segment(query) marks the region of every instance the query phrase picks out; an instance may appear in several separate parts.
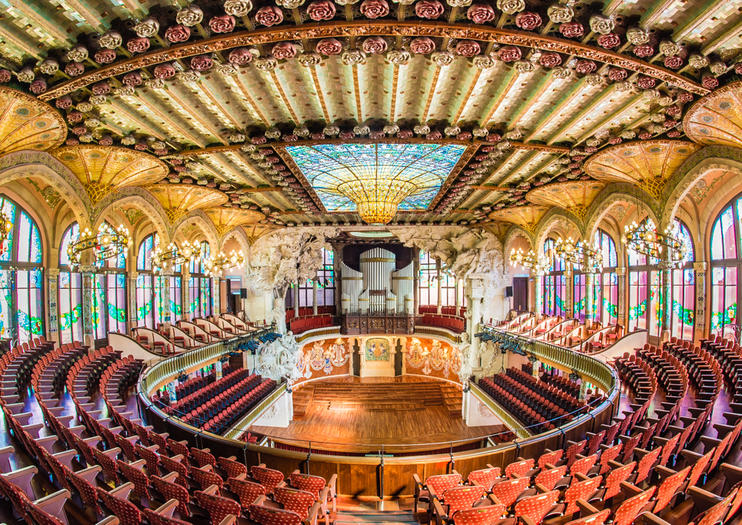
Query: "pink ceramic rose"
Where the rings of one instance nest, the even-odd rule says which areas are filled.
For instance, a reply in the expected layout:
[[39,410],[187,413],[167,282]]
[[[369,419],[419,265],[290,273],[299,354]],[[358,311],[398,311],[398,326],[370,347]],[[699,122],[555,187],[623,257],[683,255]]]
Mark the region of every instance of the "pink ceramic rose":
[[182,24],[178,24],[173,26],[168,27],[165,33],[165,37],[169,42],[174,43],[178,43],[187,41],[190,38],[191,32],[190,28]]
[[122,80],[124,85],[132,87],[136,87],[142,84],[143,80],[139,72],[133,72],[125,74]]
[[229,63],[239,66],[244,66],[252,61],[253,55],[247,48],[237,48],[230,51],[228,58]]
[[234,31],[236,21],[233,15],[222,15],[213,17],[209,21],[209,27],[213,33],[226,33]]
[[634,47],[633,52],[636,56],[642,58],[646,58],[650,57],[654,55],[655,51],[653,46],[649,44],[643,44]]
[[72,104],[72,100],[70,96],[68,94],[57,99],[55,102],[56,107],[59,109],[65,110],[70,108]]
[[651,89],[655,87],[656,83],[656,79],[652,77],[642,75],[637,78],[636,82],[638,87],[645,89]]
[[85,68],[83,64],[78,62],[69,62],[65,67],[65,73],[72,77],[78,76],[84,73]]
[[677,98],[678,102],[683,103],[688,103],[692,101],[693,101],[694,97],[690,92],[684,91],[682,91],[677,94]]
[[471,57],[479,54],[481,49],[479,43],[475,41],[471,40],[462,40],[457,43],[455,49],[456,54],[462,56],[467,57]]
[[334,38],[328,38],[326,39],[322,39],[318,41],[315,47],[315,51],[320,54],[325,56],[329,56],[338,55],[342,52],[343,44],[338,40]]
[[71,137],[67,139],[66,138],[65,144],[68,146],[74,146],[79,144],[80,142],[77,138]]
[[505,46],[499,49],[498,55],[502,61],[507,63],[514,62],[520,60],[522,56],[522,52],[520,48],[515,46]]
[[436,48],[436,44],[431,38],[425,37],[418,37],[413,39],[410,43],[410,52],[417,54],[429,54],[433,52]]
[[99,146],[100,145],[105,146],[109,146],[113,145],[113,140],[111,136],[107,135],[103,137],[98,141]]
[[361,13],[369,19],[375,19],[384,17],[389,14],[389,5],[386,0],[364,0],[361,4],[360,9]]
[[176,71],[172,64],[160,64],[154,68],[153,75],[154,73],[155,78],[164,79],[169,79],[175,77]]
[[293,43],[289,42],[281,42],[274,45],[271,51],[272,56],[277,60],[288,59],[294,58],[297,54],[297,48]]
[[266,6],[259,8],[255,15],[255,19],[258,24],[269,27],[279,24],[283,21],[283,13],[281,9],[275,6]]
[[83,113],[77,110],[73,110],[67,115],[67,119],[70,124],[74,124],[78,123],[82,121],[84,117]]
[[150,48],[150,40],[145,37],[140,37],[129,40],[126,45],[127,49],[130,53],[142,53],[146,51]]
[[609,33],[604,35],[600,35],[597,39],[598,45],[606,49],[613,49],[618,48],[621,44],[621,40],[618,34],[614,33]]
[[0,83],[5,83],[9,82],[12,78],[12,75],[10,71],[6,69],[0,69]]
[[336,15],[336,8],[334,3],[329,0],[318,0],[310,3],[307,7],[307,14],[312,21],[324,21],[331,20]]
[[386,52],[388,46],[387,42],[383,37],[377,36],[373,36],[365,39],[362,44],[362,50],[366,53],[370,55],[377,54],[382,54]]
[[110,83],[106,81],[102,81],[92,85],[91,89],[94,95],[105,95],[111,92],[111,88]]
[[627,80],[628,76],[628,72],[624,69],[615,67],[611,67],[608,71],[608,79],[615,82]]
[[475,24],[482,24],[493,21],[495,17],[495,11],[491,5],[478,3],[470,6],[467,10],[467,18]]
[[45,92],[47,89],[47,84],[45,80],[41,78],[37,79],[30,83],[29,89],[32,93],[38,95]]
[[539,14],[534,12],[524,11],[517,14],[515,18],[515,22],[517,26],[521,29],[530,31],[536,29],[542,25],[542,20]]
[[553,68],[561,65],[562,61],[561,55],[559,53],[551,52],[543,52],[539,58],[539,62],[543,67],[548,68]]
[[567,38],[579,38],[584,36],[584,27],[581,23],[577,22],[566,22],[559,25],[559,30],[562,35]]
[[96,63],[103,64],[107,64],[112,62],[116,59],[117,55],[116,51],[111,49],[103,49],[96,52],[93,57]]
[[213,60],[210,56],[206,55],[199,55],[191,58],[190,65],[191,69],[195,71],[202,72],[210,70],[213,66]]
[[415,13],[418,17],[428,19],[437,19],[444,13],[444,5],[439,0],[419,0],[415,5]]
[[714,76],[709,74],[705,74],[702,78],[702,85],[707,89],[716,89],[719,85],[719,80]]
[[88,132],[87,127],[83,125],[79,125],[81,126],[75,126],[71,129],[72,133],[79,136]]
[[683,67],[684,61],[682,57],[678,55],[673,55],[665,57],[664,62],[665,67],[672,69],[679,69]]
[[597,69],[597,65],[594,61],[583,59],[579,59],[575,65],[575,71],[579,74],[589,74],[595,72]]

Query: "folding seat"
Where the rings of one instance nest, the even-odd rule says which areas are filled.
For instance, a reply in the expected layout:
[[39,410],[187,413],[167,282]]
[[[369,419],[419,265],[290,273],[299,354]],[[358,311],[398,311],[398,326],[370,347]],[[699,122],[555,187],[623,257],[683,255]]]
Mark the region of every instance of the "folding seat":
[[195,496],[200,506],[204,508],[208,513],[210,518],[210,525],[219,525],[224,519],[230,515],[239,516],[241,509],[239,503],[229,498],[218,495],[218,488],[214,485],[204,490],[199,490],[195,492]]
[[505,470],[505,474],[507,478],[522,477],[530,477],[536,461],[532,458],[531,459],[518,461],[510,464],[506,466]]
[[121,451],[118,447],[104,451],[101,451],[94,447],[89,447],[95,457],[95,461],[90,464],[100,464],[103,470],[104,479],[116,482],[118,481],[116,458]]
[[605,479],[605,484],[603,492],[599,496],[602,500],[606,501],[617,495],[621,492],[621,483],[628,479],[636,466],[636,462],[632,462],[620,467],[615,468],[609,472]]
[[564,516],[571,516],[580,510],[576,503],[579,500],[589,501],[599,488],[602,482],[602,476],[597,476],[580,480],[574,479],[564,493],[564,500],[565,506],[562,512]]
[[619,506],[614,515],[613,522],[614,525],[632,525],[637,517],[638,515],[651,499],[656,489],[657,488],[653,486],[648,489],[632,497],[627,499]]
[[143,498],[150,499],[149,488],[149,480],[143,469],[145,462],[143,459],[133,463],[127,463],[121,460],[116,461],[118,471],[130,482],[134,484],[134,495],[139,498]]
[[437,497],[445,507],[444,511],[446,515],[450,516],[455,512],[461,509],[470,508],[474,506],[484,498],[487,492],[485,488],[480,485],[463,485],[451,487],[442,494]]
[[413,480],[415,484],[415,495],[414,512],[417,512],[419,501],[424,501],[431,502],[433,497],[442,494],[446,490],[461,483],[461,475],[454,471],[452,474],[434,475],[427,478],[424,485],[417,474],[413,474]]
[[83,506],[88,506],[93,509],[98,518],[103,514],[98,501],[96,489],[96,475],[102,471],[101,466],[95,465],[82,470],[76,471],[66,470],[65,474],[68,482],[78,494]]
[[463,509],[456,512],[452,515],[454,525],[490,525],[496,522],[506,514],[506,507],[502,504],[497,504],[493,505],[483,506],[469,509]]
[[205,449],[191,448],[190,452],[197,466],[202,467],[206,465],[216,466],[216,461],[215,457],[211,454],[209,449]]
[[492,495],[496,498],[498,502],[503,504],[509,508],[524,492],[528,488],[529,482],[529,478],[522,477],[524,478],[516,478],[499,482],[494,485],[491,490]]
[[585,439],[581,441],[576,443],[571,444],[567,449],[566,454],[566,459],[568,467],[571,467],[572,463],[576,460],[578,455],[582,453],[585,448],[587,443]]
[[656,500],[652,512],[658,514],[669,504],[678,492],[690,473],[691,467],[689,466],[665,478],[658,486]]
[[265,488],[263,485],[245,479],[234,477],[230,477],[227,481],[230,490],[238,496],[241,505],[243,509],[248,509],[251,504],[261,496],[265,496]]
[[[288,480],[289,486],[312,493],[316,499],[320,500],[320,495],[323,490],[328,484],[324,478],[320,476],[305,474],[300,473],[297,469],[289,475]],[[329,484],[332,494],[330,495],[334,497],[334,486],[336,481],[336,475],[333,475]]]
[[319,512],[320,505],[312,493],[305,491],[284,486],[279,486],[274,489],[273,499],[282,506],[283,509],[295,512],[304,521],[310,520],[310,516],[316,517]]
[[121,525],[142,525],[141,513],[137,507],[128,500],[128,496],[134,487],[132,483],[126,483],[108,491],[98,487],[97,490],[99,499],[101,499],[106,508],[120,520]]
[[623,444],[619,442],[619,443],[611,447],[604,449],[600,456],[600,469],[599,473],[604,474],[612,468],[609,463],[615,460],[620,454],[623,447]]
[[249,512],[251,520],[262,525],[299,525],[303,522],[297,513],[287,510],[269,507],[262,504],[265,498],[259,498],[256,502],[250,505]]
[[651,451],[646,451],[642,449],[635,449],[638,454],[643,454],[637,465],[637,471],[633,480],[631,480],[634,484],[638,485],[651,476],[652,471],[659,458],[662,448],[658,447]]
[[169,500],[158,508],[153,510],[148,508],[144,508],[143,511],[146,518],[150,525],[190,525],[190,523],[173,517],[173,514],[179,503],[175,500]]
[[164,470],[168,472],[174,472],[178,474],[176,482],[184,487],[188,488],[188,481],[189,475],[187,466],[182,461],[182,455],[179,455],[171,457],[164,455],[160,455],[160,463]]
[[539,525],[555,506],[560,493],[557,489],[552,491],[524,498],[516,502],[514,510],[516,518],[521,518],[528,523]]
[[500,477],[500,467],[490,467],[473,471],[470,472],[467,478],[467,482],[472,485],[483,485],[487,491],[491,490],[493,485]]
[[566,464],[561,466],[550,469],[542,469],[536,476],[534,482],[539,490],[548,491],[553,490],[562,480],[567,480],[566,476],[567,468]]
[[592,455],[578,459],[571,465],[570,470],[570,475],[575,476],[578,474],[588,475],[590,471],[595,465],[598,459],[597,455]]
[[560,462],[562,458],[564,453],[564,449],[559,449],[555,451],[550,451],[543,454],[539,457],[537,464],[539,469],[544,469],[548,465],[556,466]]
[[217,458],[217,466],[225,473],[227,478],[234,478],[239,476],[242,474],[247,475],[248,471],[247,467],[243,463],[237,462],[235,456],[225,457],[221,456]]
[[262,464],[255,466],[251,466],[250,469],[251,476],[266,488],[266,494],[272,494],[274,488],[279,484],[284,481],[284,476],[280,471],[268,468]]

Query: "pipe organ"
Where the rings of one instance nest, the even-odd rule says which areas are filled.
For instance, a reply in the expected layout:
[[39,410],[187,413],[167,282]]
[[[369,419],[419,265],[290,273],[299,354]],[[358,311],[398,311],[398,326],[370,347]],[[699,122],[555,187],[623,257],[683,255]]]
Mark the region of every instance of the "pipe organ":
[[342,286],[341,309],[343,314],[387,315],[391,314],[412,315],[414,300],[414,268],[412,262],[400,270],[396,270],[396,255],[392,252],[383,248],[375,247],[360,254],[360,272],[349,267],[345,263],[341,263],[341,274]]

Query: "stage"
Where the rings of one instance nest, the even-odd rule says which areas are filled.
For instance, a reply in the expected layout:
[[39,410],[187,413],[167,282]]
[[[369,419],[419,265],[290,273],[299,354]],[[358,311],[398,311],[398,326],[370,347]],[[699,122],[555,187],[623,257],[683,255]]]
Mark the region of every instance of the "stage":
[[311,440],[312,449],[354,453],[376,452],[382,444],[387,452],[395,453],[429,450],[448,449],[448,442],[462,440],[475,441],[482,436],[507,430],[505,425],[467,426],[461,416],[462,391],[458,386],[449,382],[413,376],[403,376],[392,378],[374,377],[370,378],[343,377],[311,382],[304,386],[300,384],[294,388],[294,418],[287,428],[252,425],[250,432],[270,436],[274,441],[300,448],[307,448]]

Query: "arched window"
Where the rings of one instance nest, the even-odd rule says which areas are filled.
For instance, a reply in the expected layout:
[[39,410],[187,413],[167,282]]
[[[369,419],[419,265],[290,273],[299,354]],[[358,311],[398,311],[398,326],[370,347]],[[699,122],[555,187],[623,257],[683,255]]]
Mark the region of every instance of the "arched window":
[[69,265],[68,247],[73,240],[79,237],[79,226],[76,221],[66,229],[60,245],[58,291],[59,324],[60,340],[62,344],[70,343],[74,341],[83,341],[83,297],[82,274],[78,272],[72,272]]
[[[127,252],[124,250],[116,256],[101,262],[95,262],[96,269],[94,277],[94,291],[91,303],[91,318],[95,339],[101,339],[106,338],[108,333],[116,332],[125,334],[127,317],[126,286],[126,270]],[[114,229],[107,221],[108,228]]]
[[738,276],[742,270],[742,244],[740,222],[742,218],[742,194],[734,198],[721,212],[714,222],[711,237],[711,270],[712,274],[711,303],[711,317],[710,332],[727,337],[734,337],[734,328],[738,323],[738,306],[741,299],[740,294],[742,290],[737,283]]
[[[437,306],[439,302],[438,291],[438,282],[440,279],[440,305],[443,307],[455,307],[457,303],[457,294],[461,297],[461,290],[463,290],[463,283],[457,283],[456,279],[448,270],[445,264],[441,261],[433,257],[427,252],[420,250],[419,256],[418,304],[421,306]],[[459,305],[463,304],[459,301]]]
[[[650,257],[648,261],[646,256],[627,250],[629,271],[629,311],[628,330],[633,331],[641,329],[647,329],[650,336],[660,336],[664,305],[662,298],[660,282],[661,277],[657,259]],[[643,221],[649,229],[654,229],[654,222],[648,218]]]
[[212,309],[212,296],[211,279],[204,272],[202,261],[210,257],[210,247],[208,241],[202,241],[200,245],[200,256],[193,259],[190,263],[189,292],[189,302],[192,318],[207,317],[211,315]]
[[616,271],[618,264],[616,245],[611,236],[602,229],[598,229],[596,233],[594,248],[602,254],[603,271],[596,276],[596,280],[593,290],[593,308],[594,320],[599,322],[604,326],[615,325],[618,321],[618,279]]
[[681,267],[672,270],[672,286],[671,291],[672,295],[671,324],[671,335],[685,340],[693,340],[695,313],[695,273],[693,267],[693,262],[695,258],[692,238],[688,229],[684,223],[676,218],[675,222],[676,228],[688,250],[687,255]]
[[150,234],[141,242],[138,250],[137,265],[136,315],[137,324],[153,329],[163,322],[164,310],[163,283],[163,276],[155,275],[152,269],[151,255],[153,250],[159,243],[157,234]]
[[[322,249],[322,266],[318,269],[315,280],[310,279],[299,285],[298,295],[299,303],[299,308],[312,308],[316,299],[318,308],[325,307],[332,307],[335,303],[334,259],[334,251]],[[288,288],[285,299],[285,306],[286,310],[291,310],[295,308],[296,284],[292,282],[292,285]],[[316,279],[317,285],[317,290],[315,295],[314,284]]]
[[565,316],[566,312],[564,303],[566,294],[566,282],[564,272],[565,269],[563,260],[556,256],[554,249],[555,241],[553,238],[547,238],[543,245],[543,253],[549,264],[546,274],[542,278],[542,313],[551,316]]
[[40,232],[34,220],[19,206],[5,195],[0,194],[0,208],[13,223],[13,227],[5,244],[6,250],[0,257],[0,337],[4,338],[17,339],[19,343],[29,342],[34,338],[44,334],[44,311],[43,288],[42,247]]

